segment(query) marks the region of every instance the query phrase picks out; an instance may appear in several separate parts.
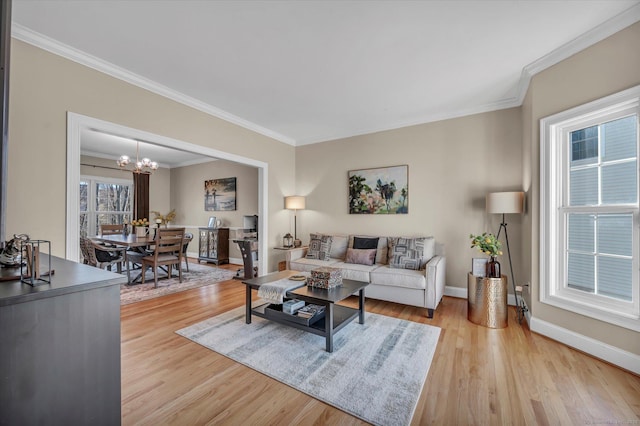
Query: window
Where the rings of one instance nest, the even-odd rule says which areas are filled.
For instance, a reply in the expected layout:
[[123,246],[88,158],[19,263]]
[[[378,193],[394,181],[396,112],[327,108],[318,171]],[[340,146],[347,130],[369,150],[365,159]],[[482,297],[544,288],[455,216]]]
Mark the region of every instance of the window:
[[640,86],[541,120],[541,216],[540,297],[543,302],[595,318],[640,331],[639,239],[639,142]]
[[130,221],[132,217],[132,207],[133,183],[122,179],[82,176],[80,180],[80,236],[90,236],[98,234],[100,225],[105,224],[119,224]]

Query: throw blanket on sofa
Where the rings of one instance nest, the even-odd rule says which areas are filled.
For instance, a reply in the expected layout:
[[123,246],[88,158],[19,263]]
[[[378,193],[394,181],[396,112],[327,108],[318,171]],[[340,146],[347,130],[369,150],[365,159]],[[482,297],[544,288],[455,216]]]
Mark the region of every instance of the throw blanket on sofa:
[[[287,291],[295,289],[306,285],[306,281],[294,281],[287,278],[261,285],[258,290],[258,296],[266,301],[277,304],[282,304],[284,301],[284,297]],[[301,275],[309,276],[309,273],[301,273]]]

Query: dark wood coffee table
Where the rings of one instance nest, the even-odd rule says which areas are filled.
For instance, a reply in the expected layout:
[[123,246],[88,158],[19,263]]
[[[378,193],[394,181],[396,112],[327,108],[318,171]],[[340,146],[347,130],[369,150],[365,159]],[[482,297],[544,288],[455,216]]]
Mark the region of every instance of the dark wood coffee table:
[[[344,279],[342,286],[327,290],[318,288],[303,286],[287,292],[285,298],[302,300],[308,303],[325,306],[325,317],[308,325],[286,319],[288,314],[273,315],[266,311],[272,303],[266,303],[252,308],[252,290],[258,290],[261,285],[299,274],[299,272],[286,270],[265,275],[260,277],[242,281],[246,286],[246,323],[250,324],[252,315],[260,317],[322,336],[326,337],[326,352],[333,352],[333,336],[357,316],[360,324],[365,324],[365,288],[369,283]],[[359,308],[356,309],[336,304],[357,292],[359,296]]]

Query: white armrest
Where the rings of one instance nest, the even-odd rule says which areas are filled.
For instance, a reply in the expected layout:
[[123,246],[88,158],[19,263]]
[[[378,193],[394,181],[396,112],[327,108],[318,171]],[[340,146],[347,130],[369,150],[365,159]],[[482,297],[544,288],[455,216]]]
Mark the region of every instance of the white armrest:
[[445,278],[446,260],[445,256],[436,255],[427,263],[425,271],[426,281],[425,306],[429,309],[435,309],[438,305],[444,294],[445,286]]
[[302,247],[298,248],[292,249],[286,252],[286,265],[287,269],[290,269],[290,262],[294,260],[300,259],[305,257],[307,252],[307,247]]

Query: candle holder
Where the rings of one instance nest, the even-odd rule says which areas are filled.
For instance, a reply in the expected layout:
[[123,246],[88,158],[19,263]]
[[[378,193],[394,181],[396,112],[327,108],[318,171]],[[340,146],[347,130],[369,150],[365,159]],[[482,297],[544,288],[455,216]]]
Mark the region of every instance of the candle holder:
[[[28,241],[22,241],[20,245],[20,252],[22,256],[22,260],[20,268],[21,282],[34,286],[51,283],[51,242],[47,240],[30,240]],[[41,269],[41,256],[44,248],[47,264],[45,269]]]

